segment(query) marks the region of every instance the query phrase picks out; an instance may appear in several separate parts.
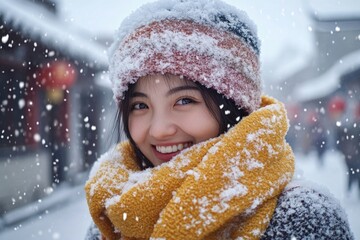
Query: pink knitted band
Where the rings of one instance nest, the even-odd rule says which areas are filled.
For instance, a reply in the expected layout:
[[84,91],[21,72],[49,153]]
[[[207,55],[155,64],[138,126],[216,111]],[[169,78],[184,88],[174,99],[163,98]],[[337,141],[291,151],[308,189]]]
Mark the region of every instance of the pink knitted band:
[[236,105],[251,112],[257,109],[260,104],[261,86],[260,81],[259,60],[257,55],[247,43],[231,32],[186,20],[165,20],[154,22],[139,28],[121,42],[110,60],[110,70],[114,93],[117,100],[120,102],[129,84],[135,83],[140,77],[156,73],[180,75],[198,82],[206,87],[214,89],[228,98],[233,99]]

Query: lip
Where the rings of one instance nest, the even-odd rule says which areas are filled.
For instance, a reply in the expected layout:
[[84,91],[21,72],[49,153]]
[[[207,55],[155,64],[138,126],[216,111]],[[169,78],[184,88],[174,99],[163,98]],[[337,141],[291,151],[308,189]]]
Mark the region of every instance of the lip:
[[[152,149],[155,156],[159,159],[164,162],[168,162],[169,161],[175,156],[185,149],[179,150],[175,152],[169,153],[162,153],[157,151],[156,149],[156,145],[152,145]],[[178,143],[172,143],[160,144],[158,145],[165,146],[169,146],[181,144],[190,143],[188,147],[187,148],[192,146],[193,143],[191,142],[180,142]]]

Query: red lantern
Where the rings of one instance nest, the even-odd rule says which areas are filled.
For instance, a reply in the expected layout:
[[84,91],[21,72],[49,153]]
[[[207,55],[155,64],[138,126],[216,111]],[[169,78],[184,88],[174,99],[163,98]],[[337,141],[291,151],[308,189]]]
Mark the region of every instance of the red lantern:
[[346,103],[343,97],[337,95],[333,97],[332,97],[328,103],[328,109],[329,113],[333,116],[337,116],[344,113],[346,107]]
[[314,110],[310,111],[307,115],[307,123],[310,124],[314,124],[318,121],[319,117],[319,114]]
[[58,88],[63,89],[72,86],[75,81],[77,76],[76,71],[72,64],[68,62],[64,61],[53,61],[49,63],[47,63],[45,67],[41,68],[38,74],[38,79],[40,84],[48,89],[54,89]]
[[292,121],[296,119],[297,118],[298,118],[300,111],[298,104],[292,103],[288,103],[286,106],[287,114],[290,121]]

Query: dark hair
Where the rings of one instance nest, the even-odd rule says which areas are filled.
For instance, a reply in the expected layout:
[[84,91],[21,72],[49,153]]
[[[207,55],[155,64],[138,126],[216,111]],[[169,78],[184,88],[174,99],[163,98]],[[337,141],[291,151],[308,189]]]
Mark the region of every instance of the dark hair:
[[[219,94],[215,89],[207,88],[196,81],[195,83],[201,94],[204,100],[207,107],[218,123],[219,125],[219,135],[224,133],[228,131],[231,127],[238,123],[242,118],[248,115],[247,111],[241,108],[237,107],[235,103],[232,99],[228,99],[221,94]],[[137,163],[140,168],[143,169],[155,166],[147,159],[136,145],[130,134],[128,126],[129,126],[128,122],[130,111],[130,98],[135,88],[136,84],[131,84],[127,90],[124,95],[124,99],[119,103],[118,107],[118,111],[116,117],[115,127],[117,132],[117,141],[125,140],[123,136],[127,138],[133,147],[137,158]]]

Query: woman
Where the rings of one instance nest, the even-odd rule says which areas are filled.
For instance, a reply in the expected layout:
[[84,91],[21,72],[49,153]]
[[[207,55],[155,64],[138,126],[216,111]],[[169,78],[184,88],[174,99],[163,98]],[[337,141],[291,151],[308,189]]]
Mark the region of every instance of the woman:
[[353,239],[345,216],[338,203],[326,194],[291,180],[294,174],[294,157],[291,149],[284,139],[289,125],[283,104],[272,98],[261,95],[259,56],[259,44],[256,34],[256,28],[244,13],[220,1],[161,0],[144,6],[123,21],[110,55],[110,71],[115,98],[118,102],[124,131],[128,140],[121,143],[99,159],[93,168],[85,188],[90,212],[95,224],[89,231],[87,239],[288,239],[293,237],[303,239]]

